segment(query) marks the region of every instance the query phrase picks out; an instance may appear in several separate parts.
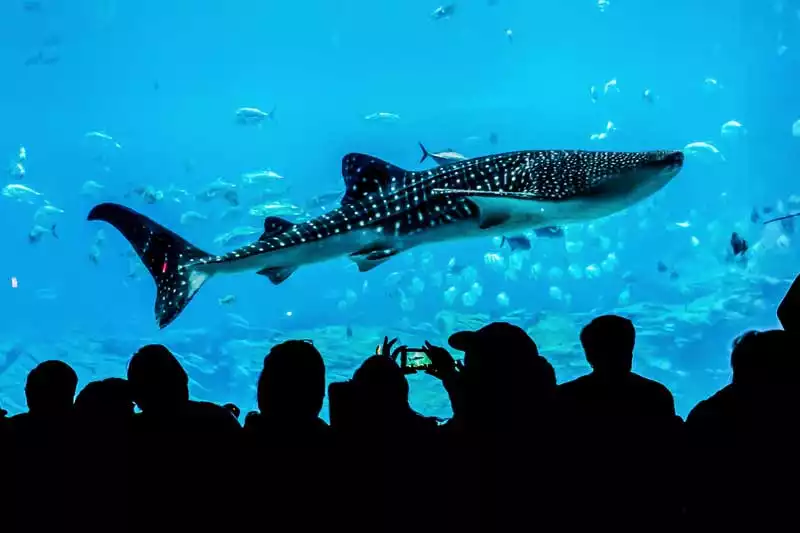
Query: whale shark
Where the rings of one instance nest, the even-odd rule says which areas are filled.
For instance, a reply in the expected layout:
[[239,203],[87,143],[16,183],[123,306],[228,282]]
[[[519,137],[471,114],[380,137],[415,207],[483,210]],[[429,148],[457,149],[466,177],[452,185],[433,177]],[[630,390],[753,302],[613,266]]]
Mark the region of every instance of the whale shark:
[[252,271],[269,279],[275,285],[285,282],[300,266],[345,256],[354,262],[361,272],[369,271],[402,252],[421,245],[480,236],[493,236],[517,230],[545,228],[596,219],[621,211],[661,189],[681,171],[685,156],[679,151],[618,152],[569,150],[540,150],[503,153],[463,160],[429,170],[410,171],[364,153],[350,153],[342,159],[342,172],[346,189],[339,207],[299,224],[273,215],[264,219],[264,232],[257,241],[220,255],[207,253],[157,222],[125,206],[113,203],[97,204],[87,216],[90,221],[103,221],[115,227],[130,243],[156,283],[155,318],[160,329],[166,327],[179,316],[206,281],[216,275]]

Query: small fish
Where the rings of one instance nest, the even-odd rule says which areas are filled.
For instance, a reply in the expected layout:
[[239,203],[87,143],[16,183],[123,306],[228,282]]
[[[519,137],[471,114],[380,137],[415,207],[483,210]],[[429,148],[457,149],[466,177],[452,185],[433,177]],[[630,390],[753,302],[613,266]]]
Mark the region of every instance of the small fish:
[[497,133],[493,132],[490,132],[489,139],[490,144],[493,145],[497,145],[499,141],[499,137]]
[[265,120],[274,120],[274,115],[276,110],[275,105],[270,112],[265,112],[257,108],[251,107],[245,107],[239,108],[235,111],[236,123],[243,125],[253,125],[260,124]]
[[220,298],[219,299],[218,301],[220,305],[228,305],[234,303],[236,299],[235,295],[233,295],[229,294]]
[[564,236],[564,232],[562,228],[554,226],[543,227],[534,229],[534,232],[537,237],[544,238],[559,238]]
[[365,116],[364,119],[367,120],[374,121],[378,120],[383,121],[395,121],[400,120],[400,116],[398,114],[387,112],[377,112]]
[[81,188],[81,194],[85,196],[95,196],[99,194],[104,188],[104,186],[93,180],[89,180],[84,183]]
[[593,103],[597,103],[598,99],[599,98],[597,89],[595,86],[591,86],[589,92],[590,98],[592,102]]
[[719,157],[722,161],[726,161],[725,157],[722,154],[717,147],[710,143],[699,141],[701,142],[693,142],[686,145],[683,150],[685,154],[696,155],[703,153],[708,153],[713,154]]
[[734,256],[740,256],[746,253],[749,248],[746,240],[739,236],[737,232],[733,232],[732,234],[730,243]]
[[454,257],[449,260],[448,265],[448,271],[452,273],[457,275],[462,273],[465,269],[465,265],[458,263],[455,257]]
[[450,18],[454,14],[455,8],[455,4],[448,4],[439,7],[434,10],[431,14],[431,19],[438,20]]
[[87,138],[95,138],[107,142],[112,143],[116,148],[121,149],[122,147],[119,143],[114,140],[111,136],[103,132],[95,131],[91,131],[83,135]]
[[307,207],[312,209],[315,208],[327,209],[333,207],[338,207],[339,204],[344,193],[342,190],[337,192],[325,193],[312,197],[307,203]]
[[0,193],[4,196],[19,201],[24,201],[32,204],[34,198],[43,195],[39,192],[22,184],[9,184],[4,187]]
[[733,137],[742,135],[746,134],[746,130],[741,123],[735,120],[731,120],[722,125],[720,131],[721,136],[726,137]]
[[752,223],[757,223],[761,220],[761,216],[757,208],[754,207],[751,212],[750,219]]
[[21,161],[17,163],[13,164],[10,173],[12,178],[21,180],[25,178],[26,170]]
[[182,214],[180,218],[180,222],[184,225],[207,220],[208,217],[202,214],[195,211],[187,211]]
[[145,187],[136,187],[129,192],[126,196],[127,198],[130,194],[134,194],[138,196],[148,205],[152,205],[162,200],[164,196],[163,191],[155,189],[154,187],[149,185]]
[[420,163],[424,162],[429,157],[435,161],[440,166],[446,165],[458,161],[462,161],[466,159],[465,156],[450,149],[440,152],[429,152],[420,141],[419,145],[422,151],[422,158],[420,159]]
[[303,209],[298,206],[284,202],[271,202],[255,206],[249,209],[249,213],[250,215],[262,218],[269,216],[298,216],[303,213]]
[[613,79],[604,84],[604,90],[603,92],[606,96],[610,91],[619,92],[618,84],[617,79]]
[[242,174],[242,180],[247,183],[252,184],[260,181],[267,180],[281,180],[285,178],[276,172],[270,169],[266,170],[259,171]]
[[530,239],[529,239],[523,235],[518,235],[516,236],[509,236],[511,237],[504,236],[502,237],[501,246],[505,245],[507,243],[511,251],[524,250],[530,250],[532,245]]
[[644,101],[651,104],[655,103],[655,96],[652,91],[652,90],[648,88],[649,89],[645,89],[642,96]]
[[53,224],[49,229],[38,225],[35,225],[30,231],[28,235],[28,239],[30,244],[36,244],[41,240],[44,235],[49,234],[57,239],[58,237],[56,230],[56,224]]
[[513,31],[510,29],[506,29],[505,32],[505,34],[509,42],[509,43],[513,43]]
[[667,265],[663,262],[662,261],[658,261],[656,267],[657,271],[660,273],[666,273],[669,269]]

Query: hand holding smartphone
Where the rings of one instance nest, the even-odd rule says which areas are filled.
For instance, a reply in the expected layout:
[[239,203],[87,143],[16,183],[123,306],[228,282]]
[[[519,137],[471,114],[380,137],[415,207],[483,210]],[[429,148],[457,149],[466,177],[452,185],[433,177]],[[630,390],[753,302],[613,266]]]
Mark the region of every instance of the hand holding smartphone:
[[425,371],[433,368],[433,364],[431,360],[428,356],[424,348],[414,348],[402,347],[399,355],[400,359],[400,366],[405,374],[413,374],[421,371]]

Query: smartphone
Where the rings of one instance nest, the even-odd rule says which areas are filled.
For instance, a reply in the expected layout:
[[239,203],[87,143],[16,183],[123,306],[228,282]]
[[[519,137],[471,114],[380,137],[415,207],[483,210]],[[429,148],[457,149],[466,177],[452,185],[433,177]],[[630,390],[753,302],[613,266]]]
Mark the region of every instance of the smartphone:
[[800,333],[800,276],[798,276],[792,284],[777,309],[777,316],[784,330],[789,332]]
[[420,348],[404,348],[400,353],[400,366],[404,373],[411,374],[429,369],[433,367],[431,360],[426,354],[425,350]]

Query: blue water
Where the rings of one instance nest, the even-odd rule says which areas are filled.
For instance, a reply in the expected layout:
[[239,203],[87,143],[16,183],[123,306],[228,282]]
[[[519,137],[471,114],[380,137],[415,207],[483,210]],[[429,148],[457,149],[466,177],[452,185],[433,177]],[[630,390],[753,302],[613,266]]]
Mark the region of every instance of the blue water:
[[[143,342],[163,342],[179,353],[190,372],[195,397],[253,407],[255,375],[270,342],[327,328],[338,344],[325,353],[330,379],[346,378],[384,334],[400,334],[404,343],[446,342],[441,311],[460,317],[506,318],[526,327],[565,380],[586,371],[577,342],[578,329],[594,314],[614,311],[634,317],[640,329],[636,370],[669,385],[683,414],[727,380],[730,339],[749,327],[776,327],[774,309],[796,271],[798,253],[794,238],[749,222],[753,206],[790,210],[800,153],[790,125],[800,117],[796,77],[800,55],[798,2],[613,0],[603,13],[594,1],[460,0],[452,19],[433,20],[437,1],[223,2],[88,0],[4,1],[0,6],[0,118],[0,162],[14,164],[20,145],[28,151],[24,179],[3,175],[6,183],[20,182],[42,193],[30,204],[0,197],[2,248],[0,259],[0,404],[12,411],[24,410],[23,376],[37,361],[58,357],[73,363],[82,382],[123,373],[128,356]],[[303,268],[277,288],[262,277],[244,274],[213,280],[173,325],[159,332],[153,318],[154,287],[149,278],[127,279],[129,246],[112,228],[84,220],[89,209],[99,201],[117,201],[142,211],[206,249],[224,252],[212,239],[244,222],[218,220],[223,203],[148,203],[124,195],[137,186],[179,187],[195,192],[219,177],[237,183],[241,174],[272,167],[292,184],[286,200],[301,206],[314,195],[341,189],[340,160],[349,151],[367,152],[407,168],[420,168],[418,140],[434,150],[452,148],[470,157],[519,149],[564,148],[623,150],[678,149],[693,141],[713,142],[726,158],[690,157],[678,178],[652,199],[591,227],[568,228],[568,239],[586,243],[580,253],[568,253],[563,242],[535,242],[516,280],[484,261],[486,252],[511,257],[488,238],[420,248],[361,275],[344,259]],[[444,292],[454,282],[460,295],[467,288],[443,276],[451,257],[474,268],[484,293],[474,307],[445,303]],[[448,414],[444,394],[430,378],[412,378],[412,403],[431,414]],[[46,200],[65,211],[57,219],[59,237],[28,243],[34,212]],[[756,250],[748,266],[727,262],[730,232],[739,231]],[[244,106],[276,110],[275,119],[253,128],[235,124],[233,111]],[[601,264],[613,252],[618,264],[595,279],[572,279],[567,267]],[[744,124],[746,135],[723,138],[719,127],[731,119]],[[210,217],[206,224],[180,225],[180,215],[190,209]],[[121,149],[84,137],[90,130],[111,134]],[[97,265],[88,256],[100,229],[106,235]],[[367,121],[364,116],[381,111],[399,114],[395,123]],[[95,198],[80,194],[88,179],[105,186]],[[655,271],[659,260],[680,272],[677,281]],[[617,127],[604,141],[589,140],[611,120]],[[537,326],[549,317],[560,326],[537,335]],[[602,95],[604,83],[616,77],[620,91]],[[556,286],[572,300],[551,298],[550,286]],[[52,64],[26,64],[41,52]],[[658,98],[651,104],[641,97],[646,87]],[[221,306],[219,298],[235,294],[234,305]],[[588,95],[592,85],[602,94],[595,104]],[[537,279],[528,274],[536,262],[543,266]],[[509,297],[507,308],[495,299],[501,291]],[[414,277],[425,287],[413,292]]]

